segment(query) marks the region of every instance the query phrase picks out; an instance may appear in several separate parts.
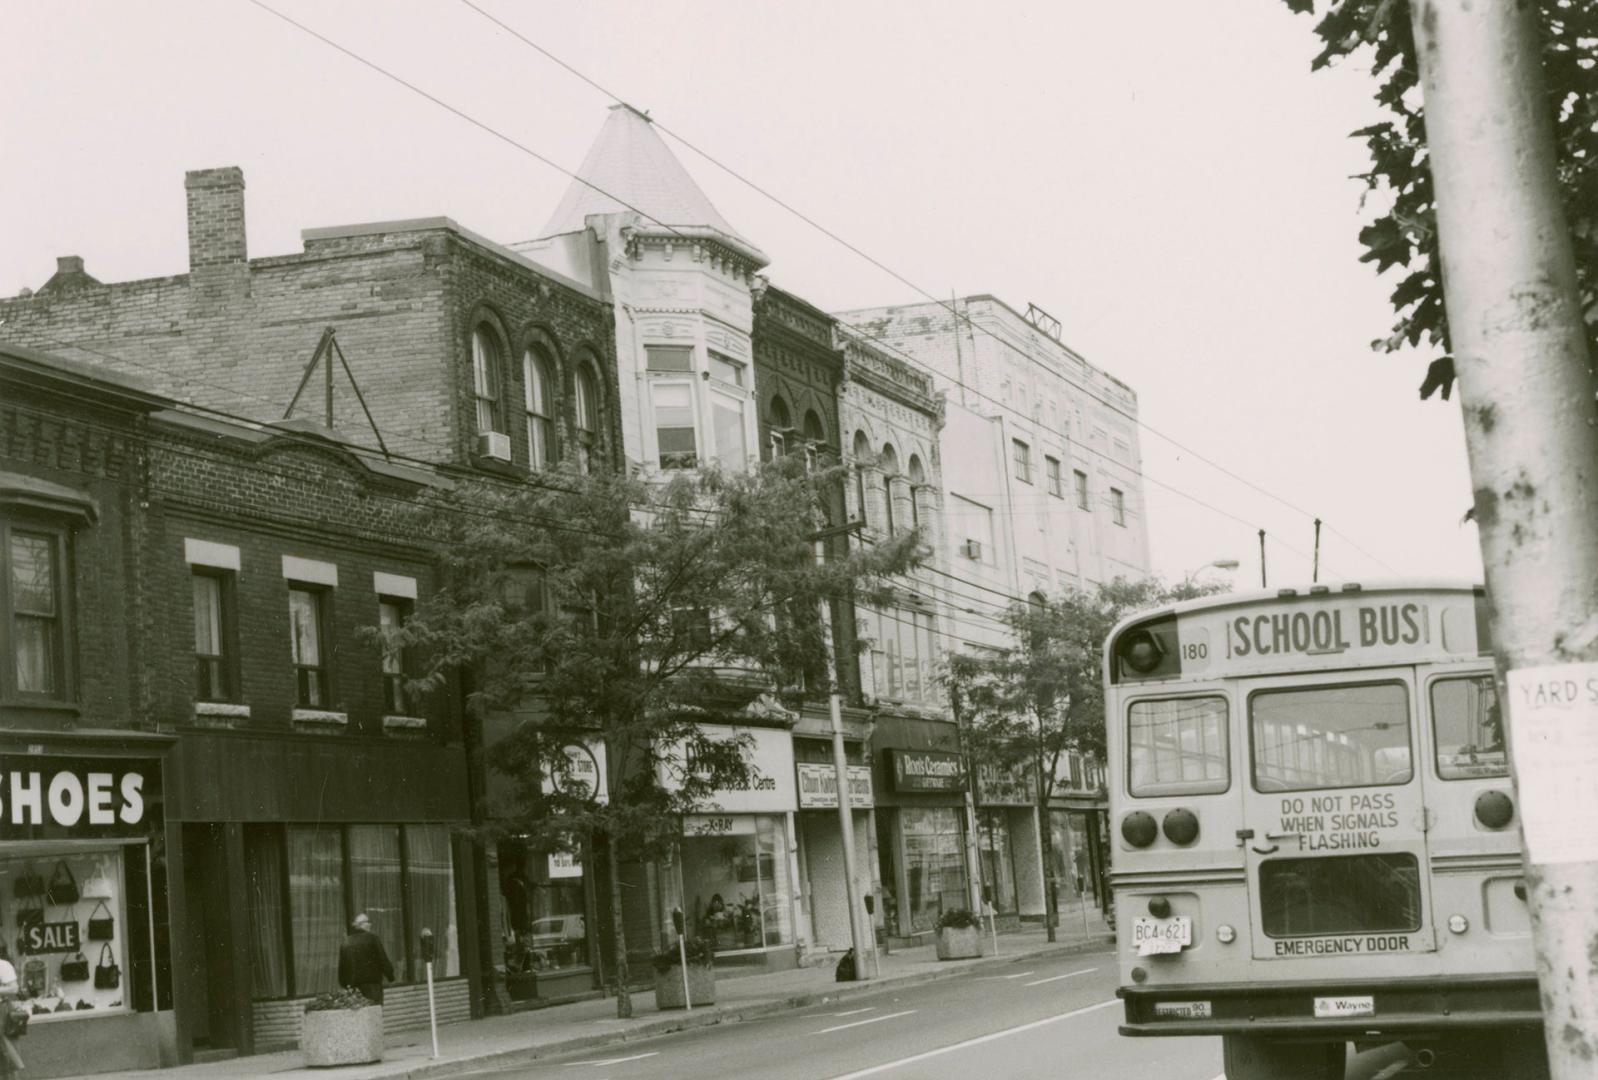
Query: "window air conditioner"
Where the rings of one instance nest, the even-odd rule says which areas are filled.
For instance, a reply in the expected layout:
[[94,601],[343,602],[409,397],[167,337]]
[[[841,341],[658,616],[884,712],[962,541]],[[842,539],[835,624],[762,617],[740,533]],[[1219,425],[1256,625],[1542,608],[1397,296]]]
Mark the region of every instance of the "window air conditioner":
[[963,544],[962,551],[966,558],[976,561],[980,561],[982,554],[982,546],[980,541],[971,539],[967,539]]
[[480,456],[493,458],[509,462],[511,458],[510,440],[508,434],[492,431],[487,431],[478,433],[477,451]]

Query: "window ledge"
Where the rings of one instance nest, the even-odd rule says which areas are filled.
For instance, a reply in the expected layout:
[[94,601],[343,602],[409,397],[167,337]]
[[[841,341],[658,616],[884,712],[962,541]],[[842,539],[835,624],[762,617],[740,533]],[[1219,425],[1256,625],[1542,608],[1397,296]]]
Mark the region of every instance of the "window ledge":
[[347,713],[336,711],[300,708],[293,708],[291,716],[292,722],[296,728],[319,731],[342,731],[347,729],[349,722]]
[[226,728],[236,727],[251,718],[251,707],[245,704],[220,702],[196,701],[194,708],[194,717],[196,722],[208,726]]
[[425,733],[428,726],[428,719],[421,717],[398,715],[385,715],[382,722],[385,733],[397,737],[420,735]]

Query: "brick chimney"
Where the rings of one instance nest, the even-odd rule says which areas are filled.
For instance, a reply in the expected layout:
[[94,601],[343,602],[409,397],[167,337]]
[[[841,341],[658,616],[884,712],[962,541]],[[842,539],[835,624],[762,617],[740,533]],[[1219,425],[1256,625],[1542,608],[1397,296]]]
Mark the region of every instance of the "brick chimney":
[[230,167],[190,171],[186,173],[187,217],[189,248],[189,264],[191,272],[213,267],[247,264],[244,206],[244,178],[240,167]]
[[56,294],[70,292],[80,289],[100,286],[101,283],[85,272],[83,259],[79,256],[62,256],[57,258],[57,272],[38,290],[42,294]]

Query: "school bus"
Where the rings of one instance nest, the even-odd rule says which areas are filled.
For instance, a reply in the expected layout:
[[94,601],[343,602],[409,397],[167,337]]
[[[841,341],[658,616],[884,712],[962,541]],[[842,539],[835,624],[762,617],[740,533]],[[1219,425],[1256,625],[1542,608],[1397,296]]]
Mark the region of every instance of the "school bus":
[[1422,1067],[1453,1058],[1502,1078],[1547,1075],[1530,924],[1502,717],[1494,684],[1484,591],[1467,585],[1420,583],[1374,587],[1349,584],[1210,596],[1122,620],[1106,641],[1105,674],[1114,890],[1125,1036],[1221,1036],[1228,1080],[1343,1077],[1348,1050],[1389,1043]]

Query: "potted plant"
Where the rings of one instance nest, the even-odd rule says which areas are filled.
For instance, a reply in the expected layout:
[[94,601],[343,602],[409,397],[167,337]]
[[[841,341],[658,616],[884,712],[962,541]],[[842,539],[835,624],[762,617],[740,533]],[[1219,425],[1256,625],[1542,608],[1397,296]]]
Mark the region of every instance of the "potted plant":
[[952,909],[943,912],[939,919],[936,945],[938,959],[943,960],[979,957],[982,953],[982,941],[981,924],[975,915],[967,909]]
[[305,1005],[301,1044],[308,1066],[320,1067],[377,1062],[382,1059],[384,1046],[382,1009],[353,988],[319,994]]
[[689,999],[684,998],[684,980],[679,949],[676,944],[655,954],[652,960],[655,973],[656,1004],[658,1008],[682,1008],[689,1004],[694,1006],[711,1005],[715,1003],[715,983],[713,963],[714,949],[712,942],[704,938],[690,937],[684,943],[687,960],[687,991]]
[[740,895],[737,907],[737,924],[742,936],[742,945],[746,948],[759,948],[762,944],[762,927],[763,915],[761,902],[758,896]]
[[508,995],[514,1001],[532,1000],[537,997],[537,963],[533,952],[522,940],[513,940],[507,944],[505,951],[505,984]]

